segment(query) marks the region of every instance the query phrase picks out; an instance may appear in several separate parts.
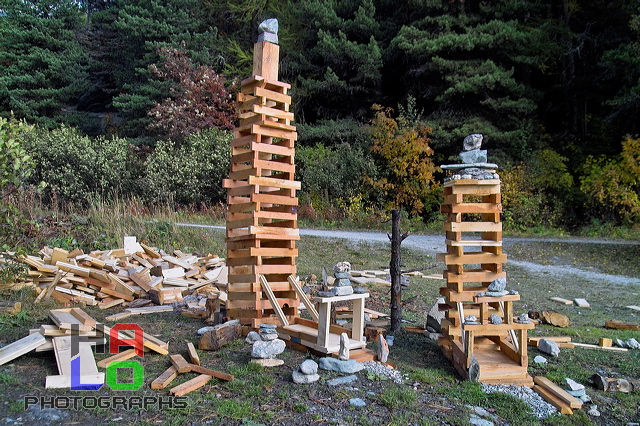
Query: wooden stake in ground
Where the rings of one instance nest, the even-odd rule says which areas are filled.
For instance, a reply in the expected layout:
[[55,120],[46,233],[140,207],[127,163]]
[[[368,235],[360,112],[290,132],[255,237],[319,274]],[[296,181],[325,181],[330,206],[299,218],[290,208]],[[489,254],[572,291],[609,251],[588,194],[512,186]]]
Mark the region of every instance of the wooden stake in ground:
[[392,217],[392,234],[387,236],[391,242],[391,259],[390,263],[391,289],[391,300],[390,304],[391,314],[391,332],[398,333],[401,329],[402,314],[401,299],[402,292],[401,281],[401,259],[400,250],[402,241],[408,237],[409,233],[400,234],[400,221],[401,215],[399,210],[394,209],[391,211]]

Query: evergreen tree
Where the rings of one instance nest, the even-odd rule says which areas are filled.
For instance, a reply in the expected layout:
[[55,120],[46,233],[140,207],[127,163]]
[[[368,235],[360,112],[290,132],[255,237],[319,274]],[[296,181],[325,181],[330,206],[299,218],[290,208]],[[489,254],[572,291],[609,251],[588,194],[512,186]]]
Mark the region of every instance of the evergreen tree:
[[304,24],[298,48],[287,56],[286,72],[295,79],[294,95],[297,103],[297,120],[304,122],[314,122],[318,119],[329,119],[353,117],[362,118],[367,116],[370,106],[379,99],[382,85],[382,48],[379,43],[379,24],[375,17],[376,10],[372,0],[349,1],[345,0],[332,1],[322,0],[301,2],[296,11],[296,19]]
[[530,86],[531,75],[541,63],[539,52],[533,48],[540,48],[543,35],[530,17],[534,10],[529,2],[437,1],[415,1],[412,13],[404,13],[402,18],[413,21],[400,28],[390,47],[389,59],[400,72],[401,93],[413,95],[426,110],[433,131],[434,148],[438,151],[446,150],[450,154],[457,152],[462,138],[471,133],[485,133],[494,156],[523,159],[531,147],[538,93]]
[[160,47],[176,48],[186,52],[195,65],[207,65],[217,70],[222,68],[224,61],[217,37],[217,30],[209,25],[203,14],[203,0],[132,0],[122,3],[117,10],[111,9],[112,13],[117,12],[112,21],[106,20],[105,26],[119,34],[119,42],[113,44],[114,50],[110,52],[111,57],[117,56],[119,67],[113,70],[117,93],[113,100],[113,104],[124,116],[127,121],[126,133],[135,136],[144,134],[149,122],[148,112],[158,103],[167,97],[172,86],[170,81],[160,79],[151,71],[150,66],[160,61],[156,50]]
[[38,1],[18,0],[1,0],[0,7],[6,14],[0,18],[0,62],[2,66],[0,73],[0,114],[8,118],[12,112],[19,118],[24,118],[31,122],[51,126],[64,119],[65,111],[71,108],[79,95],[88,87],[87,74],[87,57],[76,38],[75,32],[82,24],[83,11],[74,0],[42,0]]

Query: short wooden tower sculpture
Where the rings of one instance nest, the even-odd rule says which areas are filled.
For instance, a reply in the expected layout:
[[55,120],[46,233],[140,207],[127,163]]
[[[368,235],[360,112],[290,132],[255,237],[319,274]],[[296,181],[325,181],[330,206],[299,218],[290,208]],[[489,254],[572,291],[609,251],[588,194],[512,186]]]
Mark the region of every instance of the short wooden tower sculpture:
[[455,175],[444,184],[444,203],[440,210],[447,215],[445,225],[447,253],[439,254],[438,261],[444,261],[446,268],[443,275],[448,285],[440,290],[446,301],[447,318],[443,322],[443,336],[440,341],[443,351],[463,378],[478,381],[487,384],[512,384],[533,386],[533,379],[528,375],[527,330],[535,328],[525,315],[513,318],[513,302],[520,300],[520,295],[513,291],[505,291],[506,275],[502,268],[508,259],[502,252],[501,195],[500,180],[495,171],[497,165],[486,163],[486,151],[479,150],[482,135],[470,135],[465,140],[465,151],[461,155],[465,164],[441,166],[446,169],[454,170]]
[[[228,197],[228,217],[226,225],[227,263],[229,274],[227,316],[255,327],[275,312],[272,301],[282,309],[277,313],[296,317],[299,300],[288,279],[290,275],[296,276],[296,242],[299,238],[296,208],[298,201],[295,190],[300,189],[300,182],[294,181],[294,143],[297,138],[296,128],[291,123],[295,117],[290,111],[291,97],[287,94],[290,84],[278,81],[279,47],[277,43],[277,21],[269,20],[260,25],[261,34],[254,48],[253,76],[243,81],[238,98],[240,124],[231,143],[232,155],[230,176],[224,182]],[[261,280],[261,274],[266,280],[266,286]],[[275,23],[275,29],[268,22]]]

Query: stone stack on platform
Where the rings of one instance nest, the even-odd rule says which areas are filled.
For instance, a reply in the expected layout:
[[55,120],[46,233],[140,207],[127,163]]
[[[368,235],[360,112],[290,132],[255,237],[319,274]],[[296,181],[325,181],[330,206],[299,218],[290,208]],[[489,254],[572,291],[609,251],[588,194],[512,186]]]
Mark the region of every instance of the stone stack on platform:
[[274,29],[267,23],[254,48],[253,76],[243,81],[238,98],[240,123],[231,142],[232,158],[230,176],[224,182],[228,197],[228,217],[226,226],[227,262],[229,273],[227,315],[253,327],[272,320],[268,319],[274,312],[271,303],[264,294],[259,275],[264,275],[277,301],[286,316],[296,317],[299,300],[287,277],[296,274],[297,241],[299,237],[296,207],[299,203],[295,192],[300,189],[300,183],[294,180],[294,145],[297,135],[295,126],[291,124],[294,118],[293,113],[289,111],[292,98],[287,94],[290,84],[278,81],[279,47],[277,43],[277,21]]
[[[439,290],[447,301],[441,308],[447,310],[447,316],[442,325],[444,336],[439,340],[443,350],[462,378],[479,381],[486,384],[512,384],[533,386],[533,379],[528,375],[527,331],[535,326],[524,316],[515,319],[513,313],[513,302],[521,299],[517,292],[505,290],[506,275],[502,268],[508,259],[502,251],[501,196],[500,180],[494,170],[497,166],[483,162],[474,161],[479,157],[472,155],[471,164],[451,165],[442,168],[456,170],[458,174],[444,183],[444,203],[440,210],[447,215],[445,225],[447,253],[438,254],[438,259],[447,265],[443,275],[448,284]],[[467,151],[478,150],[479,142],[468,141],[468,136],[464,143]],[[482,135],[471,135],[477,138],[482,139]],[[465,168],[474,168],[471,173]],[[486,160],[486,152],[481,157]]]

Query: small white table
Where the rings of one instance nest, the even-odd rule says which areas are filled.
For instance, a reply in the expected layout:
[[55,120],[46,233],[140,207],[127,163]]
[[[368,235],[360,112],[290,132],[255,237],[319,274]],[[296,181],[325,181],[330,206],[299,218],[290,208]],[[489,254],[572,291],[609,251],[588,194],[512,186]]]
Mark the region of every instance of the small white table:
[[331,321],[331,303],[341,301],[353,301],[353,320],[350,338],[358,342],[362,342],[364,333],[364,299],[370,296],[367,292],[360,294],[353,294],[344,296],[322,297],[317,297],[313,300],[319,303],[318,316],[319,314],[318,325],[317,345],[325,347],[329,346],[329,340]]

